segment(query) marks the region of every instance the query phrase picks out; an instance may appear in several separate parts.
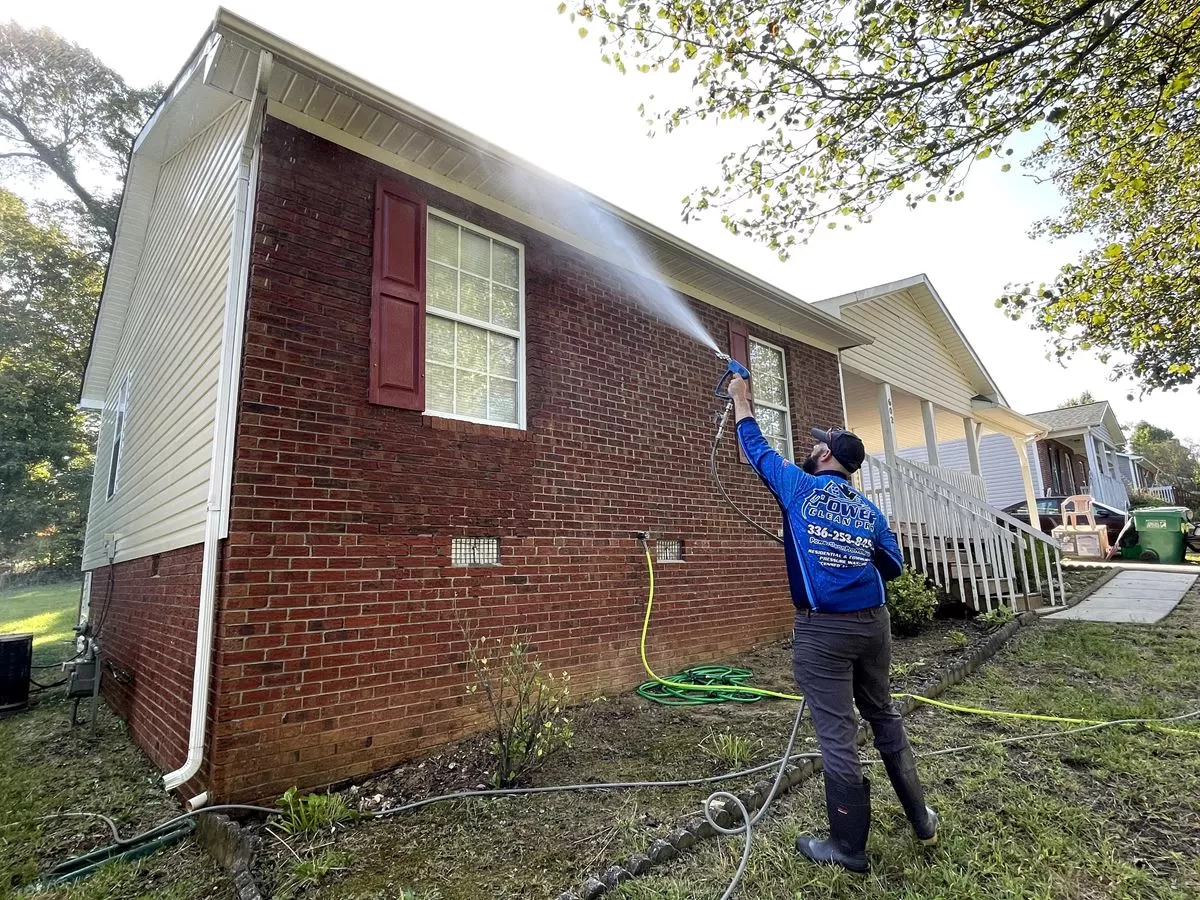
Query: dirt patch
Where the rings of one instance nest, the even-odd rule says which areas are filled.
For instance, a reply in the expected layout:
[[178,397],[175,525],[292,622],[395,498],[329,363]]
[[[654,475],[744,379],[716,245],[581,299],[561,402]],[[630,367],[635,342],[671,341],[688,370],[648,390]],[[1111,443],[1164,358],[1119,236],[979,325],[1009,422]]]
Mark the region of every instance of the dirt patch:
[[[316,890],[321,897],[372,897],[386,888],[430,886],[442,900],[479,896],[478,885],[488,884],[493,896],[542,898],[646,847],[649,842],[699,813],[701,800],[719,785],[686,788],[540,795],[517,800],[472,800],[436,805],[349,831],[337,840],[339,849],[373,862]],[[688,779],[712,776],[776,759],[787,739],[797,710],[794,703],[770,699],[755,702],[672,707],[655,704],[631,693],[578,706],[573,712],[573,746],[548,762],[532,779],[533,785]],[[343,789],[342,794],[358,809],[371,812],[438,795],[491,787],[492,768],[486,738],[478,736]],[[971,621],[936,621],[918,636],[893,639],[893,690],[920,693],[935,684],[945,670],[973,654],[992,633]],[[771,642],[723,663],[751,669],[755,686],[794,694],[790,639]],[[269,852],[260,859],[256,876],[263,885],[281,884],[295,862],[278,840],[267,837]],[[727,733],[745,739],[745,760],[735,761],[713,751],[713,736]],[[764,772],[718,786],[743,791],[771,774]],[[817,751],[809,723],[804,722],[796,750]],[[471,853],[469,866],[462,855],[468,846],[489,848],[486,854]]]

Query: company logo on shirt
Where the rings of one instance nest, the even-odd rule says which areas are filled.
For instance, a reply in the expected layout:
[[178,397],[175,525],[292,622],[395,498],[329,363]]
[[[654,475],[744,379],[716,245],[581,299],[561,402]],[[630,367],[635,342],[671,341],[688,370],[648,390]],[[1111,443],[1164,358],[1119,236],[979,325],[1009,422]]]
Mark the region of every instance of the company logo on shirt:
[[822,520],[846,528],[871,532],[874,528],[876,513],[855,495],[843,493],[836,484],[831,483],[807,497],[802,510],[804,518]]

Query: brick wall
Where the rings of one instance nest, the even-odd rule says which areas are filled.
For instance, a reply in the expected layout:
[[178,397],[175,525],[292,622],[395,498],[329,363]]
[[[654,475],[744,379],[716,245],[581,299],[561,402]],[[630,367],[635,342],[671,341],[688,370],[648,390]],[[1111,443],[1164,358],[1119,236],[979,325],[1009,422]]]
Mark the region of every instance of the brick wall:
[[[209,782],[221,799],[263,799],[295,784],[311,788],[379,769],[471,731],[481,709],[467,696],[461,618],[479,635],[506,635],[519,628],[548,667],[571,670],[576,694],[625,691],[643,679],[637,652],[647,579],[634,531],[684,539],[686,562],[660,566],[649,657],[660,673],[727,655],[788,630],[791,612],[781,548],[751,533],[720,500],[708,476],[713,384],[722,370],[710,352],[639,312],[603,265],[551,239],[275,120],[268,121],[261,164],[229,542],[225,549]],[[449,422],[367,403],[373,187],[383,173],[424,194],[432,206],[525,244],[528,429],[524,432]],[[752,327],[751,332],[786,347],[796,452],[810,446],[804,424],[842,421],[836,356]],[[731,491],[759,521],[777,525],[778,514],[728,441],[720,460]],[[468,569],[450,565],[451,536],[499,536],[502,565]],[[707,329],[727,347],[729,316],[693,303]]]
[[101,685],[104,696],[116,713],[125,720],[134,739],[160,770],[171,771],[183,764],[187,749],[203,545],[196,545],[113,565],[111,593],[107,567],[92,570],[90,619],[101,631],[99,639],[105,664]]

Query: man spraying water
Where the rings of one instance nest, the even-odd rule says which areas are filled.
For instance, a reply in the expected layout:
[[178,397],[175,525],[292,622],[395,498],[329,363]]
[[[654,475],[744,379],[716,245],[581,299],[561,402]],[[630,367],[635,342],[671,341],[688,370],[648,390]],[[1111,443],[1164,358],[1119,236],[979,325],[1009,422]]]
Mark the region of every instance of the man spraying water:
[[854,706],[871,726],[888,775],[919,841],[927,845],[936,844],[938,817],[926,805],[913,754],[890,692],[891,636],[884,581],[902,574],[902,554],[882,512],[853,489],[848,478],[860,467],[866,454],[861,440],[850,431],[811,429],[816,446],[800,468],[769,446],[754,418],[747,381],[735,374],[729,378],[728,391],[733,403],[738,439],[746,457],[781,507],[789,585],[796,611],[793,648],[793,673],[810,709],[823,760],[830,835],[826,841],[802,834],[795,843],[800,853],[815,862],[836,864],[860,874],[869,871],[866,847],[870,823],[870,782],[864,778],[856,744],[858,721]]

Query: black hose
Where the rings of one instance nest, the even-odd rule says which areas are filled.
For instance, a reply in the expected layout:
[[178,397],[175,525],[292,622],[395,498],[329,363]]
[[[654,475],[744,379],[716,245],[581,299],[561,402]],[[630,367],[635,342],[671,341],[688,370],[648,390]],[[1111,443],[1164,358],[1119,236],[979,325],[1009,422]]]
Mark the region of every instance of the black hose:
[[784,543],[781,537],[758,523],[740,508],[729,496],[720,478],[717,465],[717,454],[720,441],[723,435],[732,411],[732,403],[727,403],[719,421],[719,425],[713,441],[710,457],[710,474],[723,499],[742,519],[763,535],[780,544]]
[[36,690],[44,691],[65,685],[69,679],[65,678],[59,681],[48,684],[43,684],[30,677],[30,682]]

